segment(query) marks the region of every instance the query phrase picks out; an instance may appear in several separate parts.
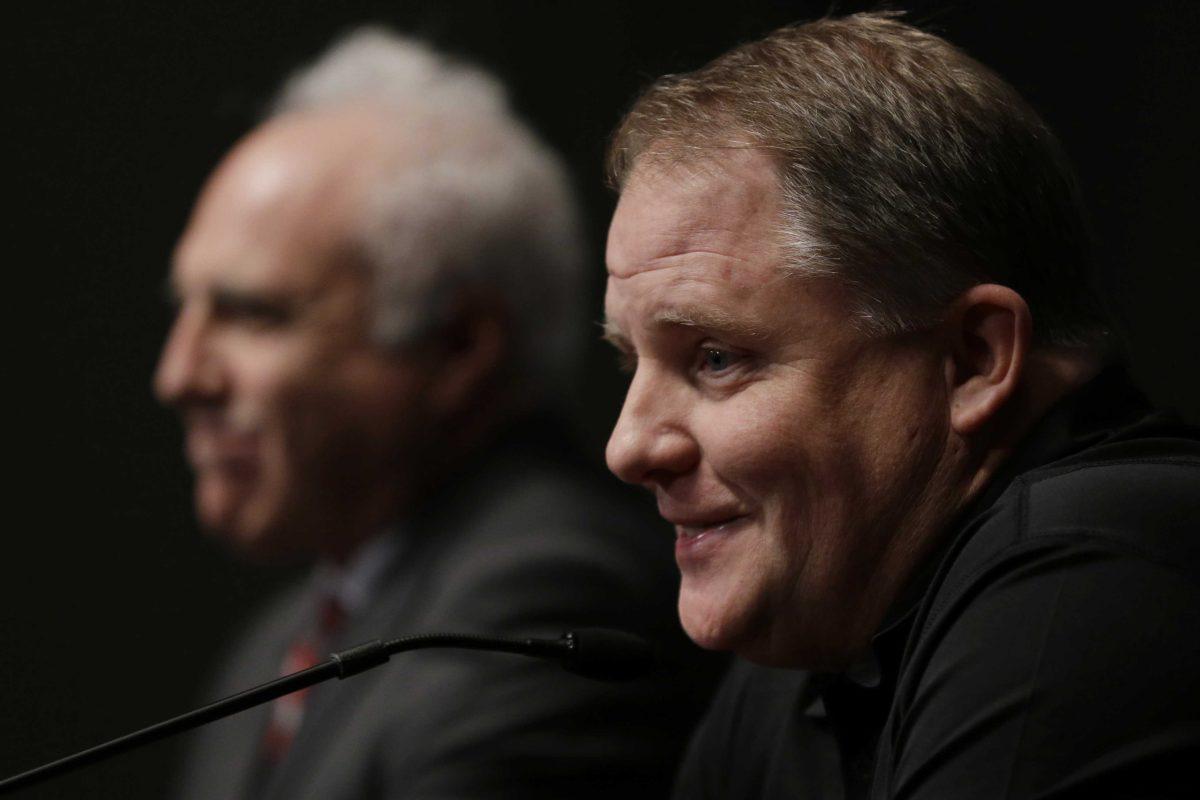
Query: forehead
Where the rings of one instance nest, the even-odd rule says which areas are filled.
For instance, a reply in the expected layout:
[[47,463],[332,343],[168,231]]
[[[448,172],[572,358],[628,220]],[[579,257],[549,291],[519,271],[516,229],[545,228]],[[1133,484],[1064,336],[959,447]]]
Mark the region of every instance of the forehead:
[[318,282],[345,256],[350,244],[351,226],[365,195],[362,165],[369,140],[369,130],[358,133],[344,121],[335,126],[322,119],[284,119],[267,123],[240,143],[213,173],[201,193],[176,250],[172,270],[172,282],[180,289],[195,285],[219,284],[246,289],[286,288]]
[[700,259],[708,255],[727,261],[731,269],[736,265],[755,268],[767,253],[773,253],[780,238],[781,205],[776,171],[771,160],[761,150],[731,149],[690,164],[648,162],[636,164],[622,193],[609,233],[607,253],[608,271],[611,277],[626,278],[641,272],[671,266],[686,258]]
[[626,326],[650,324],[656,327],[704,329],[759,340],[791,324],[778,307],[790,298],[793,290],[778,291],[787,276],[781,268],[781,205],[774,167],[769,158],[757,150],[733,150],[698,166],[637,166],[627,183],[610,229],[607,258],[609,278],[606,296],[606,335],[617,343],[627,340]]
[[742,253],[765,249],[778,241],[781,205],[774,164],[759,150],[728,150],[724,156],[687,164],[649,162],[637,164],[626,183],[608,234],[607,264],[611,276],[623,277],[660,265],[660,261],[682,254],[711,252],[745,260]]

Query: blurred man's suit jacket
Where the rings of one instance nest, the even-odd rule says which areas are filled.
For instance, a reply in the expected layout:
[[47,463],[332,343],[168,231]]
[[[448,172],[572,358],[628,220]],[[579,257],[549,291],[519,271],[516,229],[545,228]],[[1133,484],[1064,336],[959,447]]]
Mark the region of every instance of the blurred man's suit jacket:
[[[282,762],[264,776],[258,753],[269,711],[266,705],[214,724],[195,734],[178,786],[180,798],[364,799],[391,797],[422,798],[661,797],[667,794],[683,742],[705,699],[714,672],[711,660],[624,685],[589,681],[548,664],[511,655],[449,650],[429,650],[400,654],[366,674],[317,686],[308,698],[302,726]],[[349,622],[333,646],[342,647],[371,639],[427,632],[555,636],[573,626],[609,626],[638,631],[682,649],[685,661],[697,655],[679,634],[673,605],[679,579],[671,561],[671,531],[629,500],[610,479],[571,460],[554,435],[528,426],[511,433],[426,503],[422,512],[402,522],[404,541],[372,606]],[[311,600],[307,584],[285,595],[250,626],[225,663],[211,697],[224,696],[277,677],[282,656]]]

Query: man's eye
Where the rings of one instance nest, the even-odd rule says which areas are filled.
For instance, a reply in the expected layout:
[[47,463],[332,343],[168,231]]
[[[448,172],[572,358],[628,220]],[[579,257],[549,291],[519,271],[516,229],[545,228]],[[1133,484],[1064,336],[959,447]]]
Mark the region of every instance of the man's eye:
[[725,372],[737,363],[738,357],[729,350],[713,347],[703,347],[700,352],[698,370],[703,373],[718,374]]
[[288,322],[291,317],[291,310],[282,304],[251,299],[239,299],[233,300],[218,301],[214,306],[214,313],[219,318],[233,321],[237,321],[264,327],[274,327]]

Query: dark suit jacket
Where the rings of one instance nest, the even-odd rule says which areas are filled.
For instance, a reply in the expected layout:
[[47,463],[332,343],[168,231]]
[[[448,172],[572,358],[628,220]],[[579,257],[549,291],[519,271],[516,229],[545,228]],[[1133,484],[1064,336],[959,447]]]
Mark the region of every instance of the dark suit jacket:
[[[180,784],[180,798],[272,798],[337,800],[341,798],[660,797],[666,793],[682,744],[713,675],[712,663],[623,685],[594,682],[519,656],[450,650],[425,650],[394,656],[390,663],[367,673],[316,687],[308,700],[303,724],[288,754],[273,774],[255,785],[256,751],[268,714],[266,705],[214,724],[197,733]],[[551,443],[531,444],[528,432],[511,435],[465,474],[457,477],[404,526],[407,540],[372,608],[351,620],[336,646],[415,633],[448,631],[504,635],[557,635],[573,626],[609,626],[638,631],[666,642],[693,662],[696,652],[685,650],[675,617],[674,602],[678,579],[670,559],[671,533],[614,493],[616,485],[569,462]],[[273,678],[307,601],[303,587],[286,594],[251,625],[227,661],[212,696],[223,696]]]

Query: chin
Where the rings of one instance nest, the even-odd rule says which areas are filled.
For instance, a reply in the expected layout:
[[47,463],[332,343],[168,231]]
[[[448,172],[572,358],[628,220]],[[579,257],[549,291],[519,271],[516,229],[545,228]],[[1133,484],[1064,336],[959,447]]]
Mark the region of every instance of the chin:
[[210,534],[217,538],[239,559],[253,564],[270,565],[284,565],[305,560],[308,555],[294,545],[290,538],[282,533],[274,530],[233,525],[221,528],[207,528]]
[[264,537],[261,532],[247,527],[237,521],[235,515],[205,513],[203,509],[197,509],[198,523],[205,534],[220,542],[224,546],[238,555],[257,558],[269,549],[264,544]]
[[732,602],[716,602],[698,591],[687,591],[686,586],[680,593],[678,609],[682,627],[691,640],[698,646],[707,650],[732,652],[743,659],[766,667],[819,669],[836,665],[840,661],[819,650],[810,632],[780,630],[765,610],[757,614],[752,606]]
[[206,493],[198,485],[196,509],[197,520],[204,532],[218,540],[240,558],[257,563],[275,562],[294,558],[297,554],[286,531],[277,522],[274,515],[267,513],[252,502],[231,502],[233,498],[226,494],[216,491]]
[[703,592],[689,591],[685,586],[681,589],[678,606],[678,612],[683,630],[696,645],[707,650],[740,652],[740,645],[744,640],[743,630],[745,626],[737,620],[737,613],[704,596]]

